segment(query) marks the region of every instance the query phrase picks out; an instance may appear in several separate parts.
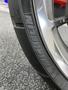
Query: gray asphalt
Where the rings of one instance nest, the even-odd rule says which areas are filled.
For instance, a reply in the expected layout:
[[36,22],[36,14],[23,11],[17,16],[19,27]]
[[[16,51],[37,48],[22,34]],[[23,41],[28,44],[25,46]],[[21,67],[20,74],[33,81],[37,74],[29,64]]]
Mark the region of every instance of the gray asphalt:
[[30,64],[27,59],[22,50],[18,41],[15,33],[13,27],[10,17],[9,13],[3,12],[0,11],[0,90],[56,90],[54,89],[53,89],[45,82],[43,80],[37,73]]

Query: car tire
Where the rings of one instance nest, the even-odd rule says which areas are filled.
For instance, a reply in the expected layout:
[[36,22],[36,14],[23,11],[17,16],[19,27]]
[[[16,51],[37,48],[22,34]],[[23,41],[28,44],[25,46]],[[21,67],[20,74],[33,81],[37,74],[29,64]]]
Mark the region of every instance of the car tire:
[[39,32],[39,30],[35,16],[33,6],[32,0],[9,0],[9,7],[12,20],[15,30],[16,34],[18,38],[22,48],[29,61],[32,65],[38,72],[42,77],[52,80],[54,82],[50,82],[50,85],[51,83],[53,87],[55,84],[55,88],[57,88],[57,90],[68,90],[68,81],[67,79],[62,73],[57,66],[53,61],[47,50],[47,49],[44,44],[42,40],[41,36]]

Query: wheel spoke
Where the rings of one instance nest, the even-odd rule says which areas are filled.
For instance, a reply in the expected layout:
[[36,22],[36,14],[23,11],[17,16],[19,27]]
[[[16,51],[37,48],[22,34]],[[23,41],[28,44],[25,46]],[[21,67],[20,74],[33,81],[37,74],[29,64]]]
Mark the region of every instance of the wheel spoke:
[[66,23],[66,18],[64,17],[60,17],[62,18],[55,19],[54,22],[56,26],[57,27],[58,27]]
[[56,19],[54,21],[56,27],[59,28],[57,27],[61,26],[66,23],[68,24],[68,17],[64,17]]

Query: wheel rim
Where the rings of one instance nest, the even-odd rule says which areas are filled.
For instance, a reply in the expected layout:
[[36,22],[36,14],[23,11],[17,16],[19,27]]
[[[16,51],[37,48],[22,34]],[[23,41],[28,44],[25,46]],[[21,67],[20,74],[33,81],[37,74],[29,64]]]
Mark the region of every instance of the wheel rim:
[[[50,55],[55,63],[59,68],[61,72],[65,75],[66,78],[68,78],[68,47],[66,43],[64,42],[63,37],[61,34],[63,27],[67,29],[68,29],[67,22],[68,22],[67,15],[68,17],[67,9],[68,11],[68,6],[67,1],[64,5],[60,5],[60,6],[59,8],[63,10],[64,8],[64,13],[58,15],[58,13],[56,16],[55,7],[56,2],[55,4],[54,1],[55,0],[33,0],[34,9],[37,23],[40,33],[41,36],[45,46],[46,46],[47,49]],[[61,11],[60,9],[59,13]]]

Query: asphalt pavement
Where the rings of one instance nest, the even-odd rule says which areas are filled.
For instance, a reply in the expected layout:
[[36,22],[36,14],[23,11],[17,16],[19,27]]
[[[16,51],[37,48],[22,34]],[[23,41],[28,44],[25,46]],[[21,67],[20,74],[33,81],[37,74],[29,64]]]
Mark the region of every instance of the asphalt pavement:
[[46,83],[48,82],[44,82],[44,81],[37,73],[30,64],[27,59],[19,43],[14,30],[11,20],[10,16],[7,10],[6,13],[3,8],[3,12],[1,9],[0,12],[0,90],[55,90],[57,89],[53,89]]

